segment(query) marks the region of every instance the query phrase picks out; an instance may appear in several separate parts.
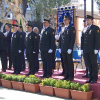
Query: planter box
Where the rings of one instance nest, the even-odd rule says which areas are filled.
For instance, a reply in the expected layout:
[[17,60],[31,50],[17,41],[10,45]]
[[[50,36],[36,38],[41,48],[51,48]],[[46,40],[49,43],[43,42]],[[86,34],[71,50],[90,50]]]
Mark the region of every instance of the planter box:
[[1,80],[0,78],[0,87],[2,85]]
[[54,91],[56,96],[59,97],[70,99],[71,97],[70,89],[68,89],[58,88],[54,87]]
[[3,87],[8,88],[12,88],[12,86],[11,81],[7,80],[5,80],[1,79],[2,85]]
[[12,81],[11,80],[13,89],[22,90],[24,90],[24,87],[23,82],[20,82]]
[[39,84],[34,84],[24,83],[24,87],[25,91],[32,92],[36,93],[40,91],[40,89]]
[[54,91],[53,87],[49,86],[44,86],[40,85],[40,90],[42,94],[45,94],[53,96],[54,95]]
[[92,95],[93,91],[86,92],[73,90],[70,90],[71,92],[72,99],[79,100],[91,100],[92,99]]

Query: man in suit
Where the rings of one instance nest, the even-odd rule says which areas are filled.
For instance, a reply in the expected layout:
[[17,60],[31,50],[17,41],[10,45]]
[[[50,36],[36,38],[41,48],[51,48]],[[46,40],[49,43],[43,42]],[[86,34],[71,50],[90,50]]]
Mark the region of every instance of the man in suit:
[[89,69],[89,73],[90,71],[89,76],[89,80],[85,82],[88,83],[92,83],[92,84],[97,82],[98,76],[98,72],[97,59],[97,55],[99,48],[99,43],[100,45],[99,40],[100,33],[99,28],[99,27],[95,25],[93,25],[93,18],[94,20],[93,16],[87,15],[86,18],[87,26],[87,30],[82,34],[81,45],[81,52],[83,53],[86,67],[90,68]]
[[[64,27],[65,26],[63,22],[60,23],[61,30],[59,34],[60,35],[55,35],[56,40],[58,41],[56,42],[59,42],[59,38],[63,31]],[[60,76],[64,75],[64,65],[62,56],[61,51],[59,48],[60,51],[59,51],[61,59],[62,67],[63,70],[61,74],[59,74]]]
[[25,66],[25,59],[24,55],[25,47],[25,43],[26,33],[22,30],[22,26],[20,25],[18,26],[18,30],[22,35],[22,46],[21,59],[21,63],[22,67],[21,70],[24,71],[26,67]]
[[35,72],[38,72],[39,68],[39,62],[38,58],[39,48],[40,38],[39,33],[38,35],[39,29],[36,27],[34,27],[33,30],[34,34],[36,34],[38,39],[37,43],[36,47],[37,45],[36,49],[37,47],[36,53],[34,53],[35,59]]
[[38,54],[38,38],[37,34],[33,32],[32,27],[33,27],[29,22],[26,27],[27,27],[27,30],[28,32],[26,36],[26,56],[29,63],[29,69],[30,67],[29,72],[27,75],[33,74],[34,76],[36,67],[35,64],[35,57],[37,52]]
[[72,81],[74,78],[74,67],[72,53],[73,55],[73,50],[75,39],[75,35],[76,33],[75,28],[70,25],[69,24],[71,18],[68,16],[64,16],[64,19],[63,19],[65,26],[61,35],[60,34],[59,47],[60,48],[59,51],[61,52],[63,59],[64,65],[64,69],[65,73],[64,74],[64,78],[63,79],[68,81]]
[[6,68],[7,68],[5,61],[6,63],[6,52],[5,39],[4,35],[1,31],[0,34],[0,54],[2,67],[2,71],[6,72]]
[[22,45],[22,35],[18,30],[18,25],[13,24],[12,29],[13,27],[13,31],[14,31],[12,35],[12,37],[11,41],[12,39],[11,44],[11,49],[12,57],[12,61],[14,69],[14,73],[11,74],[20,74],[21,70],[21,59]]
[[[6,44],[6,58],[8,57],[9,58],[9,68],[8,69],[11,70],[11,67],[12,67],[12,59],[11,59],[11,36],[12,36],[12,32],[10,31],[10,27],[12,27],[9,24],[6,24],[5,29],[7,31],[4,33],[4,36],[5,36],[5,44]],[[5,62],[7,66],[7,61]],[[6,60],[8,60],[6,59]]]
[[55,47],[55,34],[54,30],[50,27],[50,20],[48,19],[44,19],[43,22],[43,30],[42,28],[40,39],[41,37],[40,42],[40,47],[41,55],[43,63],[43,69],[44,73],[42,77],[44,78],[48,78],[52,76],[52,53]]

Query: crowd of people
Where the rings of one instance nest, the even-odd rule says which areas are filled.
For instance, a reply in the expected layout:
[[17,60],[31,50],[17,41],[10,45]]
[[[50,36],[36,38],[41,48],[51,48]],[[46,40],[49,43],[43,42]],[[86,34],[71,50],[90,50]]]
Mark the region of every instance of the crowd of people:
[[[11,26],[8,24],[6,24],[5,28],[6,32],[4,33],[0,32],[0,53],[2,65],[2,71],[6,72],[6,69],[11,70],[13,64],[14,72],[11,74],[20,74],[20,72],[25,70],[26,66],[25,64],[25,60],[24,53],[26,53],[26,56],[29,63],[29,72],[27,75],[33,74],[34,75],[39,69],[39,64],[38,55],[40,51],[43,64],[43,74],[42,78],[48,78],[52,76],[53,70],[54,68],[55,70],[55,56],[56,46],[55,41],[56,39],[58,43],[59,41],[59,51],[61,58],[63,72],[59,75],[63,75],[64,76],[63,80],[72,81],[74,78],[74,70],[73,57],[72,57],[74,45],[75,41],[76,33],[75,27],[74,27],[69,24],[71,19],[69,16],[64,16],[63,22],[61,24],[60,22],[61,29],[61,33],[60,31],[59,35],[55,35],[55,31],[54,29],[50,27],[50,20],[48,19],[44,19],[43,22],[43,27],[40,34],[38,34],[39,30],[37,27],[33,27],[32,24],[28,23],[26,27],[27,29],[27,33],[26,33],[22,30],[22,26],[14,24],[12,25],[13,33],[11,31]],[[95,25],[93,25],[93,17],[89,15],[87,15],[85,20],[83,21],[86,22],[86,25],[82,32],[81,45],[81,55],[82,53],[84,58],[86,69],[86,75],[82,77],[90,78],[89,79],[86,83],[96,83],[98,78],[98,72],[97,59],[97,55],[99,48],[99,38],[100,36],[99,27]],[[7,63],[9,57],[9,68],[7,64]],[[88,72],[89,70],[89,74],[88,76]]]

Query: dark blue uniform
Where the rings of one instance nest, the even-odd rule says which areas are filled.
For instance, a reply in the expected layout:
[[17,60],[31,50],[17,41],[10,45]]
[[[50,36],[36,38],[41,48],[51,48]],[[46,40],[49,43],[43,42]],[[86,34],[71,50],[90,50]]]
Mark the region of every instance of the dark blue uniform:
[[[12,59],[11,59],[11,36],[12,36],[12,32],[10,30],[5,38],[5,44],[6,44],[6,58],[7,58],[7,56],[9,57],[9,69],[11,69],[11,66],[12,66]],[[6,59],[6,63],[7,63],[7,59]],[[6,65],[8,65],[6,64]]]
[[54,50],[55,46],[55,33],[53,29],[49,27],[47,28],[43,31],[41,31],[42,33],[41,32],[40,46],[41,55],[43,63],[44,76],[43,74],[43,76],[48,78],[49,77],[53,76],[52,75],[52,60],[53,62],[52,57],[52,53],[48,53],[49,49],[50,49]]
[[2,71],[6,71],[6,67],[7,68],[5,61],[6,63],[6,53],[5,40],[4,34],[1,32],[0,33],[0,54],[2,67]]
[[25,52],[25,43],[26,33],[22,31],[21,34],[22,32],[22,47],[21,58],[21,62],[22,68],[21,69],[22,71],[25,70],[26,67],[24,66],[26,66],[25,63],[24,50]]
[[92,82],[97,81],[98,77],[98,73],[97,58],[97,54],[94,54],[94,50],[99,50],[99,38],[100,32],[99,31],[99,27],[95,26],[96,25],[91,25],[89,29],[88,28],[86,32],[82,34],[81,44],[81,48],[83,51],[86,68],[87,66],[89,69],[89,73],[90,71],[89,76],[90,77],[89,82],[94,81]]
[[63,59],[64,67],[64,74],[65,78],[63,79],[67,79],[72,80],[74,77],[74,70],[73,57],[72,56],[73,52],[70,53],[72,54],[68,54],[67,52],[69,48],[70,49],[73,51],[73,49],[75,41],[75,34],[76,36],[75,28],[70,25],[69,25],[67,29],[65,31],[64,29],[64,33],[63,31],[61,35],[60,34],[59,44],[59,48],[61,48],[61,54]]
[[17,32],[12,34],[11,48],[12,57],[12,61],[14,69],[14,73],[17,74],[19,74],[21,70],[21,53],[18,52],[18,50],[21,50],[22,52],[22,34],[21,33],[17,31]]
[[[38,46],[38,38],[37,34],[32,31],[32,32],[27,35],[26,38],[26,56],[29,63],[29,66],[30,70],[28,74],[28,75],[31,74],[35,74],[35,53],[36,53],[37,53],[39,47]],[[33,52],[33,51],[36,52],[34,53]]]

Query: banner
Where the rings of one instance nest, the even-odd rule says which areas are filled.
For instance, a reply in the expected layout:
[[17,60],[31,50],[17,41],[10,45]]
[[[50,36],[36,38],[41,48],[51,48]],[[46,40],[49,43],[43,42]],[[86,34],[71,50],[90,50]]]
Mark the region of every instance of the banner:
[[60,23],[63,22],[63,19],[65,15],[71,17],[70,23],[69,24],[73,26],[74,26],[74,12],[75,14],[74,9],[76,7],[72,6],[74,7],[68,7],[62,8],[58,8],[57,21],[57,34],[59,34],[61,30]]

